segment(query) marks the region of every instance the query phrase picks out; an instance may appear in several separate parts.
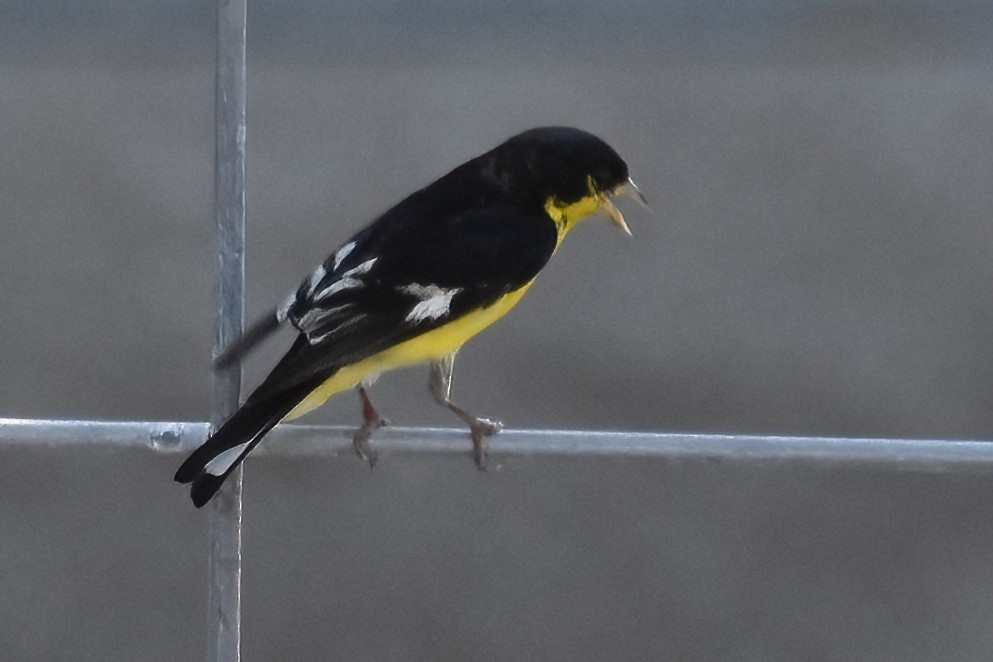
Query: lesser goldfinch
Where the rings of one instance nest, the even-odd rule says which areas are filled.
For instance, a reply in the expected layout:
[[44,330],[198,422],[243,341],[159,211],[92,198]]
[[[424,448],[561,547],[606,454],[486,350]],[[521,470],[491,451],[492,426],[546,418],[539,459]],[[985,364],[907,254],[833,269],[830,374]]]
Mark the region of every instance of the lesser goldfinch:
[[505,314],[521,299],[574,224],[600,209],[629,236],[631,230],[610,198],[623,193],[645,202],[629,177],[627,164],[606,142],[584,131],[566,127],[544,127],[526,131],[462,165],[401,201],[338,248],[275,310],[251,327],[242,337],[215,359],[215,366],[230,365],[283,324],[290,323],[299,333],[294,344],[241,407],[180,466],[174,480],[191,484],[191,498],[198,508],[211,499],[223,482],[278,422],[297,418],[341,391],[357,386],[365,420],[352,439],[357,453],[371,463],[376,460],[367,443],[372,432],[386,423],[368,398],[367,387],[381,372],[427,361],[430,365],[430,389],[435,399],[462,419],[469,427],[477,466],[483,467],[487,437],[501,430],[502,423],[468,413],[450,399],[454,359],[463,343]]

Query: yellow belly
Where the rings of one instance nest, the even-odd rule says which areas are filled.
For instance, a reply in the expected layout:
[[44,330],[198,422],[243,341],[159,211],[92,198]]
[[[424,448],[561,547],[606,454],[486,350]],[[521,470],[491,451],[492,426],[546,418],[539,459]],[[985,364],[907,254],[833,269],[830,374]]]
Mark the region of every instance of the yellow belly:
[[364,379],[392,369],[418,364],[440,358],[460,348],[463,343],[500,318],[515,305],[531,285],[532,281],[521,288],[503,296],[492,305],[469,313],[451,322],[398,344],[356,363],[342,368],[301,401],[283,420],[293,420],[315,409],[332,396],[354,386]]

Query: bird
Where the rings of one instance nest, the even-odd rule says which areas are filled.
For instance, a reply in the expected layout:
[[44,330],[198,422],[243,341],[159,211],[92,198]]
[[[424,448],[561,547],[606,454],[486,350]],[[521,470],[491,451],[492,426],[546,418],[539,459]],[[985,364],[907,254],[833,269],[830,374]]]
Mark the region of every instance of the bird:
[[215,370],[232,366],[283,325],[291,325],[297,334],[290,348],[236,411],[177,469],[175,482],[189,484],[192,501],[198,509],[216,494],[226,478],[279,422],[293,420],[323,404],[329,397],[355,387],[362,407],[363,422],[353,435],[354,450],[372,466],[377,459],[368,442],[373,432],[388,423],[371,402],[368,389],[379,374],[400,367],[426,363],[430,366],[429,388],[435,400],[460,418],[469,429],[476,466],[484,469],[489,437],[502,429],[502,423],[470,413],[452,400],[451,388],[455,357],[464,343],[512,309],[524,295],[577,222],[599,212],[629,236],[632,232],[613,199],[623,194],[648,207],[629,174],[627,163],[603,140],[583,130],[563,125],[529,129],[463,164],[399,202],[338,247],[277,307],[259,320],[214,359]]

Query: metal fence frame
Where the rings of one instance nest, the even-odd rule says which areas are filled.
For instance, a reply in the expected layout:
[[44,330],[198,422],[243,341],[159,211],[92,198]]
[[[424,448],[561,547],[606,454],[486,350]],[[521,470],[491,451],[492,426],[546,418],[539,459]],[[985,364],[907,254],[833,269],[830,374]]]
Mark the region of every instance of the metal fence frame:
[[[909,471],[993,471],[993,442],[973,441],[835,438],[688,434],[506,430],[490,441],[490,455],[533,455],[628,456],[721,461],[872,467]],[[215,102],[215,216],[217,236],[215,354],[241,333],[244,322],[246,107],[246,38],[247,0],[218,0]],[[165,453],[190,452],[205,441],[212,426],[219,426],[237,407],[241,383],[240,365],[215,374],[211,422],[108,422],[77,420],[39,420],[0,418],[0,446],[144,448]],[[242,468],[232,474],[209,508],[208,644],[207,659],[211,662],[240,661]],[[305,455],[328,456],[351,452],[351,429],[334,426],[282,425],[270,432],[273,443],[260,447],[258,455]],[[388,428],[380,433],[382,453],[466,453],[464,430],[421,428]]]

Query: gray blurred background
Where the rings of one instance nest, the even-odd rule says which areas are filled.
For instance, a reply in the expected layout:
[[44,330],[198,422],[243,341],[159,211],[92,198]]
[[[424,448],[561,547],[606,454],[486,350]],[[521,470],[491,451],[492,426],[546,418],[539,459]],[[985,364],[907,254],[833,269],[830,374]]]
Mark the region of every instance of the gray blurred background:
[[[461,354],[454,392],[466,407],[518,427],[990,439],[993,435],[993,227],[993,5],[981,0],[676,2],[252,1],[249,8],[248,306],[252,317],[275,303],[349,234],[406,194],[519,130],[548,123],[574,124],[603,136],[625,156],[654,213],[627,206],[634,242],[600,222],[577,229],[522,304]],[[993,658],[993,485],[988,477],[610,459],[498,458],[502,471],[475,472],[467,457],[385,456],[373,473],[352,456],[326,460],[258,458],[246,466],[243,652],[246,660],[984,660]],[[0,416],[203,421],[209,416],[213,165],[213,1],[7,0],[0,6],[0,367]],[[206,518],[170,480],[180,457],[154,454],[0,449],[0,660],[196,660],[205,651]],[[395,425],[455,424],[426,394],[426,369],[383,377],[373,395]],[[350,424],[360,417],[349,393],[306,420]],[[249,364],[245,380],[254,385],[289,339],[281,336]]]

